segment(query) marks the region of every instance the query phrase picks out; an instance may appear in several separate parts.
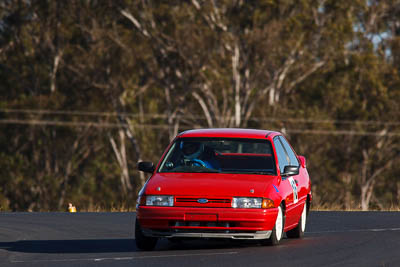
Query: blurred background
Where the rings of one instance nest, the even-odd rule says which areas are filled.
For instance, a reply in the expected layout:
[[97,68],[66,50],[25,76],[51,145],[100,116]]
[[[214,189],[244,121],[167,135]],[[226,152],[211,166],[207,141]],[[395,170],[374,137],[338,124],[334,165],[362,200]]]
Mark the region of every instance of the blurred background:
[[312,182],[315,209],[400,210],[400,0],[376,0],[265,0],[261,1],[221,0],[154,1],[150,0],[1,0],[0,5],[0,211],[64,211],[70,202],[80,210],[134,210],[138,190],[148,177],[136,171],[136,163],[141,160],[157,162],[168,144],[177,133],[191,128],[234,127],[278,130],[285,134],[299,155],[305,155]]

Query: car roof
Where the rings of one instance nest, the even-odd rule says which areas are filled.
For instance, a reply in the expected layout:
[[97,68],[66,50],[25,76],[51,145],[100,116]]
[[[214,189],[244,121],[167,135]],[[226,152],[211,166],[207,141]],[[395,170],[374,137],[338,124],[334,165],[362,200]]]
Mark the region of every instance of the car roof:
[[281,135],[279,132],[266,130],[251,129],[231,128],[211,128],[207,129],[199,129],[189,130],[181,133],[176,137],[218,137],[239,138],[262,139],[268,139],[272,138],[277,135]]

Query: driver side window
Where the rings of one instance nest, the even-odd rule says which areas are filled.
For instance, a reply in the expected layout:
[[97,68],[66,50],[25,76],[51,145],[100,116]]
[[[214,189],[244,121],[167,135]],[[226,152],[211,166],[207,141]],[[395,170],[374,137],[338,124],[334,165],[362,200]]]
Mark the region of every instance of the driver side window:
[[279,139],[279,137],[275,137],[274,140],[274,144],[277,155],[279,168],[281,173],[283,173],[284,169],[285,166],[289,165],[289,158],[282,144]]
[[289,158],[289,165],[295,166],[299,166],[299,162],[296,156],[291,147],[284,137],[282,136],[279,137],[279,138],[285,150],[286,151]]

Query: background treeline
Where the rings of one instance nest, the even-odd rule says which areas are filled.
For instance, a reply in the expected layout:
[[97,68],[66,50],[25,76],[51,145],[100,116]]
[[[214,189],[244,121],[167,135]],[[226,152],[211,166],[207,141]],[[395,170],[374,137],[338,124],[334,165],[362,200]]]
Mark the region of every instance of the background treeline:
[[227,0],[154,1],[148,0],[1,0],[0,8],[0,210],[64,210],[68,201],[82,209],[122,207],[134,208],[137,191],[147,177],[137,172],[135,163],[140,160],[158,161],[164,148],[177,133],[186,129],[204,127],[234,127],[272,129],[284,132],[299,154],[306,155],[313,184],[314,205],[322,207],[377,209],[399,208],[400,198],[400,1],[379,0],[265,0],[261,1]]

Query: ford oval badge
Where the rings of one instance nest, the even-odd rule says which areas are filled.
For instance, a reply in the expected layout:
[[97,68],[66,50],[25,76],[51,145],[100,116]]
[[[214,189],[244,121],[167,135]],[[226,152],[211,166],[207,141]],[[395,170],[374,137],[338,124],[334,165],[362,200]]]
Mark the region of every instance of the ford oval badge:
[[200,198],[202,199],[198,199],[197,202],[203,204],[208,203],[208,199]]

